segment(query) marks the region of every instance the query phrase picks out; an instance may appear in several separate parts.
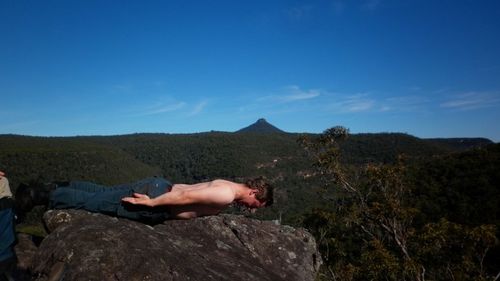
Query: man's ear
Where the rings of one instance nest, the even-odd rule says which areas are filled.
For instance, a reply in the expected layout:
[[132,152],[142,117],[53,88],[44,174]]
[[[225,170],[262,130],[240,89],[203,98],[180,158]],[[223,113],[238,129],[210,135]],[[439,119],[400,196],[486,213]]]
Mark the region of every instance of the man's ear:
[[258,191],[257,189],[250,189],[249,195],[255,195],[259,192]]

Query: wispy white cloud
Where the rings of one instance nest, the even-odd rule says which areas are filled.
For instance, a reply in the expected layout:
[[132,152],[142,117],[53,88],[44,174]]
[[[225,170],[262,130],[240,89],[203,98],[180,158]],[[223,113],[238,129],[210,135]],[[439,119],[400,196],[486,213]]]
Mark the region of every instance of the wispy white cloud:
[[200,114],[204,109],[207,106],[208,102],[206,101],[202,101],[198,103],[197,103],[193,108],[189,114],[189,116],[192,116]]
[[[471,110],[492,107],[500,107],[500,92],[470,92],[451,96],[447,88],[432,90],[427,90],[417,87],[405,88],[407,94],[397,95],[392,95],[374,90],[357,93],[341,92],[333,92],[321,89],[303,89],[296,85],[283,87],[279,94],[264,96],[239,108],[241,112],[261,111],[266,110],[270,112],[283,112],[287,114],[300,112],[305,113],[352,114],[370,113],[377,114],[430,114],[440,109],[465,110]],[[443,99],[444,94],[448,97]]]
[[447,95],[450,91],[446,88],[434,90],[426,90],[416,86],[403,89],[408,93],[401,95],[391,95],[375,91],[369,91],[357,93],[341,92],[332,92],[322,89],[304,89],[296,85],[292,85],[283,88],[276,94],[265,96],[239,107],[240,111],[261,110],[265,109],[278,111],[284,109],[295,112],[319,112],[323,111],[332,114],[350,114],[367,112],[376,113],[430,113],[440,108],[445,108],[457,110],[470,110],[495,106],[500,107],[500,92],[470,92],[452,96],[449,94],[447,99],[443,99],[443,95]]
[[430,102],[429,98],[424,96],[410,95],[404,96],[398,96],[390,97],[380,101],[381,107],[381,111],[416,111],[424,109],[426,105]]
[[144,110],[134,115],[138,116],[155,115],[178,110],[184,107],[187,104],[184,102],[179,102],[164,104],[166,103],[159,102],[161,103],[157,103],[154,105],[150,106]]
[[279,94],[270,95],[258,98],[257,101],[261,102],[266,100],[266,102],[271,101],[282,103],[287,103],[304,100],[312,99],[317,97],[321,95],[322,90],[316,89],[303,90],[298,86],[292,85],[284,88],[284,90]]
[[379,109],[380,112],[384,112],[389,111],[392,109],[391,107],[386,105],[382,105]]
[[350,112],[358,112],[367,111],[373,108],[374,104],[374,101],[372,100],[350,100],[345,102],[345,111]]
[[461,110],[472,110],[490,107],[500,106],[500,93],[480,92],[468,92],[453,96],[447,101],[440,104],[441,107],[446,108]]
[[299,87],[295,85],[294,85],[286,87],[289,93],[289,94],[282,97],[284,102],[289,102],[301,100],[310,99],[315,98],[319,96],[321,91],[317,89],[303,90]]
[[401,96],[395,96],[387,98],[380,97],[380,94],[376,95],[371,92],[366,92],[364,93],[353,94],[345,93],[338,93],[330,94],[329,100],[334,102],[326,102],[330,111],[333,110],[339,113],[349,113],[372,112],[405,112],[420,111],[424,110],[430,101],[427,97],[413,95]]
[[374,99],[369,98],[368,94],[364,93],[351,95],[343,96],[339,96],[339,94],[336,94],[336,101],[330,104],[330,108],[338,112],[345,113],[351,113],[368,111],[373,109],[376,103]]

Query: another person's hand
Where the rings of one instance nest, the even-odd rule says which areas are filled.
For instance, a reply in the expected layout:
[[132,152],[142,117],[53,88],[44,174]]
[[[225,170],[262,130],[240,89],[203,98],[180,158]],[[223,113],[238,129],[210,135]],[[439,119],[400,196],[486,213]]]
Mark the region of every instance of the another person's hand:
[[0,172],[0,179],[5,176],[5,173],[1,171]]
[[139,205],[152,206],[152,201],[149,196],[144,194],[135,193],[134,192],[133,197],[126,197],[122,198],[122,202],[125,202],[130,203],[135,205]]

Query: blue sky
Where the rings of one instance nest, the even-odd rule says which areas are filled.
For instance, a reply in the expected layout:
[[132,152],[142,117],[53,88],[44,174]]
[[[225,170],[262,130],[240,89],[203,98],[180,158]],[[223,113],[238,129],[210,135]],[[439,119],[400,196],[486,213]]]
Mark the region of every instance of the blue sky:
[[489,0],[392,0],[258,1],[139,1],[77,0],[45,1],[0,0],[0,134],[7,133],[44,136],[107,135],[141,132],[188,133],[214,130],[235,131],[263,117],[276,126],[288,132],[320,132],[337,124],[347,127],[353,132],[403,132],[420,137],[486,137],[498,142],[500,137],[500,1]]

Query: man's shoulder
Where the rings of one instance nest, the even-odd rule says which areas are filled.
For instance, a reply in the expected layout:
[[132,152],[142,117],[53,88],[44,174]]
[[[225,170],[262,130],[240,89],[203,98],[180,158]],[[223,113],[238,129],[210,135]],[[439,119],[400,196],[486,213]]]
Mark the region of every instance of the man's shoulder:
[[219,185],[223,186],[223,185],[227,186],[234,185],[235,183],[231,181],[223,179],[216,179],[211,182],[215,185]]
[[227,190],[233,192],[234,192],[235,188],[240,184],[230,181],[231,180],[217,179],[211,182],[211,186],[222,190]]
[[234,199],[235,193],[235,188],[236,183],[227,180],[221,179],[216,179],[218,180],[213,180],[211,185],[210,192],[213,193],[217,194],[218,196],[222,196],[226,198],[231,201]]

